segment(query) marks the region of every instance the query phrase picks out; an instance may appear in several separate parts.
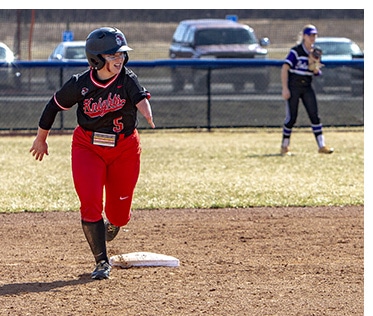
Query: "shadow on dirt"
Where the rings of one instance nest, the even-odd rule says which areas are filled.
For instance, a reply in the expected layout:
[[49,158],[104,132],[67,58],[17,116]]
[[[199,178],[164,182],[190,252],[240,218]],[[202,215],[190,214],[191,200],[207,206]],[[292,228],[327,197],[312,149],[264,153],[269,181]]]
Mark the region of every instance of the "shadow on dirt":
[[96,281],[96,280],[91,279],[90,274],[81,274],[78,279],[70,280],[64,280],[49,282],[32,282],[7,284],[0,287],[0,296],[11,295],[25,293],[31,293],[48,292],[52,290],[69,286],[84,284]]

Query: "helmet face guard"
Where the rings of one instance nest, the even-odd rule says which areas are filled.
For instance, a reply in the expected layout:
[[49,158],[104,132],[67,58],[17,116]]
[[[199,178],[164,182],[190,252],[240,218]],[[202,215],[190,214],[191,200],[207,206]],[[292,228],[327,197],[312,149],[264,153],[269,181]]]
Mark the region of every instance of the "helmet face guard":
[[128,51],[132,50],[127,44],[126,38],[123,33],[119,30],[113,27],[102,27],[91,32],[88,36],[86,40],[86,47],[85,47],[87,59],[91,67],[98,70],[104,67],[106,61],[102,56],[102,54],[114,54],[117,52],[124,52],[124,58],[125,56],[124,64],[127,63],[129,58],[127,52]]

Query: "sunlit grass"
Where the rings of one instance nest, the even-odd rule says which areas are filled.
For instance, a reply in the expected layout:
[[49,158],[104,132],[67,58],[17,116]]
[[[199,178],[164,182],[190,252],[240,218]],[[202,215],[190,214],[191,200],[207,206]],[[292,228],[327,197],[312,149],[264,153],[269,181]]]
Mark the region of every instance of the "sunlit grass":
[[[215,130],[211,132],[175,131],[140,132],[143,150],[141,172],[133,203],[134,209],[242,207],[267,206],[313,206],[336,205],[364,205],[364,130],[360,129],[325,129],[326,142],[336,148],[333,155],[318,155],[315,139],[308,129],[295,130],[292,139],[292,147],[296,155],[292,157],[280,157],[279,152],[281,136],[281,129],[271,130],[262,129],[252,130]],[[70,158],[71,135],[57,136],[51,135],[49,139],[50,155],[41,162],[35,161],[28,151],[34,137],[0,137],[0,170],[2,177],[2,193],[0,197],[0,211],[79,210],[79,203],[73,185],[71,173]]]

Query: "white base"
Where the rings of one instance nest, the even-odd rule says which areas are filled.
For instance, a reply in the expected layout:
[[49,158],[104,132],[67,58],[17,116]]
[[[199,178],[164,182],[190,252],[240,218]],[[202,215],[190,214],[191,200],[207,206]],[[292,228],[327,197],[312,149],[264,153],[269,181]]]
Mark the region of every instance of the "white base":
[[109,262],[113,267],[125,268],[136,267],[141,267],[148,266],[146,267],[155,266],[178,267],[180,263],[178,259],[174,257],[166,255],[149,252],[134,252],[125,254],[117,255],[110,257]]

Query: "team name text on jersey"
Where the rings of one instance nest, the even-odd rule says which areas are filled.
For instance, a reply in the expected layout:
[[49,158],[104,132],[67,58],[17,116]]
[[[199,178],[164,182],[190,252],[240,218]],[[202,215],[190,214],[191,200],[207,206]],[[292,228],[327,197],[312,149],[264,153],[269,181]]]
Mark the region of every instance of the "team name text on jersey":
[[126,101],[126,99],[121,99],[120,95],[116,93],[113,97],[111,93],[109,93],[108,97],[106,100],[102,100],[102,98],[99,98],[98,102],[94,102],[92,103],[93,98],[85,99],[83,103],[83,109],[85,114],[92,118],[98,117],[102,117],[107,113],[116,111],[120,109],[125,105]]

